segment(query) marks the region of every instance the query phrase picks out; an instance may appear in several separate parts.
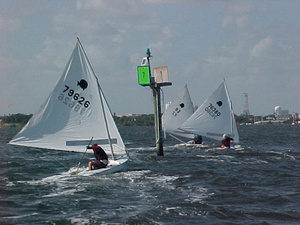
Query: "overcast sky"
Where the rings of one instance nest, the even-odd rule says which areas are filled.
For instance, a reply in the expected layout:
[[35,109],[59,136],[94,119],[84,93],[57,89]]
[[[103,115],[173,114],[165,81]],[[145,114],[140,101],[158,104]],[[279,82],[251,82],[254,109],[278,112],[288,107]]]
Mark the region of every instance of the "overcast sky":
[[225,77],[236,115],[241,114],[244,104],[244,93],[248,93],[250,113],[256,115],[265,115],[273,112],[273,108],[277,105],[292,112],[300,112],[300,0],[241,0],[235,1],[197,0],[47,0],[0,0],[0,74],[1,78],[0,99],[0,115],[14,113],[35,113],[50,93],[61,75],[75,45],[77,35],[81,40],[82,44],[99,79],[112,111],[118,114],[137,113],[153,113],[152,96],[151,89],[138,86],[136,69],[145,55],[146,49],[150,48],[153,55],[152,67],[167,65],[172,86],[163,88],[165,103],[177,95],[187,83],[194,104],[199,105],[215,90]]

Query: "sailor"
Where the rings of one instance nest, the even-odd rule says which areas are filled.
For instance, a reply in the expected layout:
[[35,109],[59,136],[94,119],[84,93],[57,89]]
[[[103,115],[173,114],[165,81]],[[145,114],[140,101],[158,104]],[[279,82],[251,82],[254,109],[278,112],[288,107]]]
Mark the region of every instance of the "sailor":
[[229,135],[226,134],[223,134],[222,139],[223,137],[222,142],[221,148],[230,148],[231,141],[233,141],[233,137],[232,139]]
[[92,149],[94,153],[96,160],[93,160],[88,163],[88,166],[89,170],[93,170],[97,169],[104,168],[107,166],[108,162],[108,157],[104,150],[99,146],[96,144],[91,145],[93,146],[87,146],[87,149]]
[[195,135],[194,139],[191,141],[191,144],[202,144],[202,136],[200,135]]

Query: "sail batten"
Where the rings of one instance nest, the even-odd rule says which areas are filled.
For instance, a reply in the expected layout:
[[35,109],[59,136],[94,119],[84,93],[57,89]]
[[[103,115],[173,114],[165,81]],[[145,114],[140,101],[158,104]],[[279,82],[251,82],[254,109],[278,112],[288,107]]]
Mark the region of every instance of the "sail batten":
[[[111,151],[111,146],[116,146],[114,153],[116,155],[126,155],[125,146],[115,123],[107,102],[102,92],[101,87],[90,63],[79,40],[78,40],[63,73],[57,83],[53,91],[41,108],[38,113],[34,114],[27,124],[10,142],[10,144],[41,148],[69,151],[85,152],[88,141],[93,137],[93,143],[99,144],[109,155]],[[109,129],[109,137],[107,129]]]
[[[109,139],[100,139],[94,140],[90,142],[90,140],[86,139],[87,140],[76,140],[66,141],[66,146],[86,146],[90,143],[90,145],[95,144],[97,143],[98,145],[109,144]],[[112,138],[110,139],[112,144],[117,144],[117,138]]]

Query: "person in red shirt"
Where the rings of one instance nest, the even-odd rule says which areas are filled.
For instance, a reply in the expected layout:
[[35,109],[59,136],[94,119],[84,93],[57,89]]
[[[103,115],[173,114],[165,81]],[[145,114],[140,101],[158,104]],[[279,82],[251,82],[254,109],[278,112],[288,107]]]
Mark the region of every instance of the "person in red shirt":
[[97,144],[93,144],[90,148],[90,146],[87,146],[87,149],[92,149],[94,153],[96,160],[93,160],[88,163],[88,166],[89,170],[93,170],[97,169],[104,168],[107,166],[108,162],[108,157],[104,150],[98,145]]
[[228,136],[229,135],[223,134],[223,138],[221,148],[230,148],[231,141],[234,140]]

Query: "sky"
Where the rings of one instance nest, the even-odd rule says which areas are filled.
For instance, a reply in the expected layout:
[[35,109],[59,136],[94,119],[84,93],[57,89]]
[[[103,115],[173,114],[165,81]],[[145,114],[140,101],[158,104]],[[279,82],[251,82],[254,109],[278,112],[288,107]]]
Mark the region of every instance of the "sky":
[[169,80],[174,84],[169,87],[162,87],[164,104],[173,99],[187,83],[194,105],[201,105],[225,78],[235,113],[239,115],[243,111],[245,99],[243,93],[248,93],[249,108],[251,115],[265,115],[273,113],[274,107],[279,105],[283,109],[300,113],[300,1],[296,0],[283,1],[279,0],[125,0],[0,0],[0,77],[1,81],[0,96],[0,115],[19,113],[29,114],[36,113],[49,95],[60,77],[76,43],[76,37],[79,37],[102,87],[111,109],[115,114],[144,113],[153,113],[152,92],[150,88],[139,86],[137,80],[137,67],[146,53],[146,49],[150,48],[153,56],[151,63],[152,68],[159,66],[168,66]]

